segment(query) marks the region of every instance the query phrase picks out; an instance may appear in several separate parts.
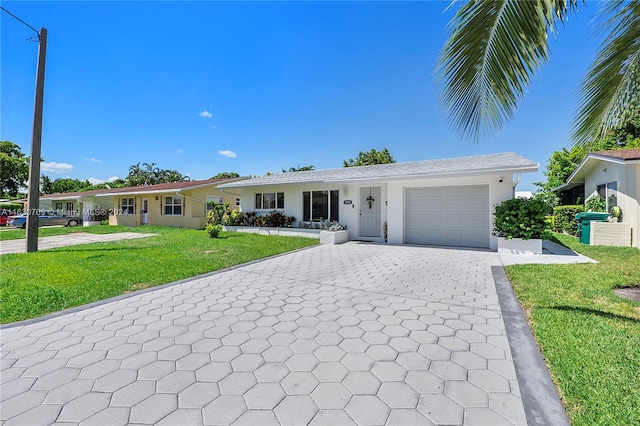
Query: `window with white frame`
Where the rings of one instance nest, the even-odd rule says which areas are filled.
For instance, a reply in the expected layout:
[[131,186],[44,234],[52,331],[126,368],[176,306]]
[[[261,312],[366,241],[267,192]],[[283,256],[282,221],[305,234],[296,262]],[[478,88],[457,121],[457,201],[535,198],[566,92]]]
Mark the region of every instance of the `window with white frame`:
[[182,197],[176,196],[168,196],[164,198],[164,215],[170,216],[175,215],[177,216],[182,215]]
[[214,205],[220,205],[224,204],[224,201],[222,196],[217,196],[207,195],[206,198],[206,210],[209,211],[213,209]]
[[74,210],[74,203],[72,202],[67,202],[66,205],[66,212],[69,213],[73,212]]
[[235,200],[235,205],[236,207],[240,207],[241,204],[240,197],[236,197]]
[[134,198],[121,198],[120,203],[120,208],[123,214],[134,214],[135,212],[135,202]]
[[284,209],[284,192],[279,192],[277,193],[257,193],[255,197],[255,209],[267,209],[271,210],[278,209]]
[[61,211],[63,208],[63,202],[55,202],[55,210],[57,211]]
[[324,190],[322,191],[307,191],[303,192],[303,221],[322,221],[326,220],[333,221],[339,221],[339,190]]

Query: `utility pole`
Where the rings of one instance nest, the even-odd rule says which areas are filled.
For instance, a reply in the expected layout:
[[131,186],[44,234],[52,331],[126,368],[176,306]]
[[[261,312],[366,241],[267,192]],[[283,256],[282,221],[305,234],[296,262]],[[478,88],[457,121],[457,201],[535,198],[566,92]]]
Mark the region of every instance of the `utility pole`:
[[47,40],[47,30],[41,27],[38,33],[39,44],[34,105],[34,115],[31,147],[30,166],[28,189],[28,205],[26,227],[26,252],[37,252],[38,248],[38,230],[39,190],[41,151],[44,85]]

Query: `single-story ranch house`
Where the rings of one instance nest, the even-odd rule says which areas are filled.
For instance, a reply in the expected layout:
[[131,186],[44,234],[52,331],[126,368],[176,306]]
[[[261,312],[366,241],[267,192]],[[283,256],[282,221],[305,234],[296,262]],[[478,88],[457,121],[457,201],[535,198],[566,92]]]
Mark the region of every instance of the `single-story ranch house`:
[[81,192],[41,195],[40,200],[40,209],[52,209],[80,215],[85,223],[90,223],[94,218],[96,211],[106,210],[110,225],[138,226],[143,224],[199,229],[203,228],[206,222],[208,203],[229,203],[232,208],[238,208],[239,201],[235,195],[223,192],[216,188],[219,183],[235,181],[243,178],[202,180],[120,188],[111,188]]
[[627,244],[640,249],[640,240],[639,236],[640,226],[640,148],[590,152],[569,177],[564,185],[557,187],[553,191],[564,191],[583,186],[585,199],[595,195],[599,195],[606,199],[607,211],[614,205],[619,206],[622,212],[622,223],[628,224],[629,231],[626,240]]
[[497,238],[491,235],[494,206],[513,197],[521,173],[538,171],[538,164],[512,152],[487,155],[334,169],[284,173],[225,183],[217,186],[226,193],[233,192],[240,198],[241,210],[263,214],[278,210],[303,222],[337,221],[348,227],[349,238],[354,240],[385,241],[385,235],[390,244],[420,244],[476,247],[497,249]]

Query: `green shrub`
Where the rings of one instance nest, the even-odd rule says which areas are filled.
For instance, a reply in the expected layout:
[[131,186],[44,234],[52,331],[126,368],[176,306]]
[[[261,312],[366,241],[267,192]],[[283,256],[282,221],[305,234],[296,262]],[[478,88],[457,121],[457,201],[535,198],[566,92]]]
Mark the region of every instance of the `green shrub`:
[[605,198],[599,195],[595,195],[588,198],[585,202],[585,211],[596,212],[606,212],[606,202]]
[[211,202],[207,204],[210,208],[207,214],[207,221],[209,224],[218,225],[222,223],[223,215],[228,214],[229,208],[229,203],[218,204]]
[[222,225],[218,224],[214,224],[208,223],[205,229],[209,234],[211,238],[218,238],[222,230]]
[[538,199],[531,199],[518,198],[505,201],[495,207],[495,220],[494,224],[493,235],[506,238],[521,238],[525,240],[543,238],[549,229],[549,225],[546,219],[548,208],[546,203]]
[[22,209],[22,204],[9,202],[2,202],[4,203],[0,203],[0,210],[3,209],[13,211],[17,211]]
[[554,208],[555,224],[555,229],[570,235],[576,236],[578,231],[578,223],[575,218],[575,215],[585,211],[585,207],[582,205],[569,205],[565,206],[558,206]]
[[231,212],[230,219],[232,225],[267,227],[289,227],[298,220],[293,216],[287,216],[281,212],[276,210],[274,210],[263,216],[258,216],[256,212],[252,211],[244,213],[235,211]]

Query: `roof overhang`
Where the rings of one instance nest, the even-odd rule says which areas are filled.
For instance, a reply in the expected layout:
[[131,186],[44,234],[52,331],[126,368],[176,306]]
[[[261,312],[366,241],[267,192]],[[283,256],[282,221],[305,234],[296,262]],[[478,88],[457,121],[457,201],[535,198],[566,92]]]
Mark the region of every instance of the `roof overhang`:
[[534,165],[526,167],[487,169],[483,170],[474,170],[461,172],[441,173],[422,173],[402,175],[360,177],[348,178],[342,178],[338,177],[334,178],[292,180],[284,182],[258,182],[252,183],[247,181],[234,183],[227,183],[219,185],[219,189],[267,186],[294,185],[305,184],[331,183],[338,184],[351,184],[381,182],[421,179],[432,179],[458,177],[480,176],[532,172],[537,172],[539,167],[539,163]]

